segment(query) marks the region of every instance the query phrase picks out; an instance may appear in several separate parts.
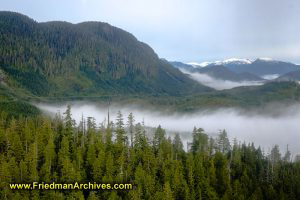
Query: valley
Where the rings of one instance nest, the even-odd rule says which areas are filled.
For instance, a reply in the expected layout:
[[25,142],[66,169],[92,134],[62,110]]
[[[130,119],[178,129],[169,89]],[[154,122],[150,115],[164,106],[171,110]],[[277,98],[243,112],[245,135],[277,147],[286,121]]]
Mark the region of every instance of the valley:
[[[299,124],[300,112],[300,66],[290,62],[264,58],[241,59],[237,58],[202,63],[174,61],[162,58],[147,44],[139,40],[133,34],[104,22],[94,21],[75,22],[57,21],[38,21],[18,12],[0,11],[0,188],[0,199],[157,199],[180,200],[211,199],[218,200],[237,199],[296,200],[300,195],[300,128]],[[104,190],[87,189],[83,190],[39,190],[28,189],[12,190],[11,183],[33,183],[38,181],[48,183],[54,182],[63,183],[129,183],[134,186],[127,190],[119,190],[115,188]],[[145,30],[155,29],[159,24],[151,25]],[[218,47],[211,52],[218,58]],[[181,34],[191,31],[181,30]],[[210,50],[214,45],[208,45]]]

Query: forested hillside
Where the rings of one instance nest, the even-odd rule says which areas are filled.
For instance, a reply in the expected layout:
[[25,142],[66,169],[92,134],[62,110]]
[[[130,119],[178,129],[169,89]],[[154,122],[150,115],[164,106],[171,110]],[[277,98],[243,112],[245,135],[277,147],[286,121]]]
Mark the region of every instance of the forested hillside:
[[106,23],[96,22],[85,22],[77,24],[73,24],[66,22],[54,22],[38,23],[26,16],[11,12],[0,12],[0,81],[5,83],[12,88],[16,88],[27,95],[44,96],[76,96],[117,95],[143,94],[152,95],[176,95],[191,94],[195,92],[210,91],[212,90],[195,82],[170,65],[167,61],[161,60],[147,44],[138,41],[134,36],[127,32]]
[[18,97],[20,96],[16,96],[14,92],[7,89],[8,88],[4,86],[4,87],[0,85],[0,109],[1,113],[3,111],[7,113],[9,117],[19,117],[20,115],[27,116],[35,116],[41,113],[39,109],[38,108],[23,100]]
[[[148,138],[143,125],[134,121],[134,116],[130,114],[127,121],[120,112],[115,122],[103,123],[98,126],[93,118],[84,119],[77,125],[72,118],[70,106],[62,116],[58,114],[54,119],[44,117],[9,119],[3,111],[0,116],[0,199],[7,199],[161,199],[165,200],[170,199],[238,199],[295,200],[300,198],[300,161],[292,162],[290,151],[281,156],[279,148],[275,145],[270,152],[265,152],[251,144],[239,143],[236,139],[232,146],[229,142],[226,131],[222,131],[217,138],[210,137],[200,128],[194,128],[192,133],[193,139],[189,145],[189,150],[185,151],[181,140],[178,134],[173,138],[167,136],[165,130],[159,126],[153,137]],[[9,190],[9,183],[31,183],[35,181],[50,183],[92,182],[105,183],[130,183],[134,185],[132,190],[23,190]]]
[[[249,86],[239,87],[227,90],[218,91],[207,93],[175,98],[170,97],[152,98],[147,98],[146,102],[152,105],[156,105],[163,106],[170,108],[176,111],[186,112],[189,111],[194,112],[202,109],[227,108],[225,107],[237,108],[241,108],[250,111],[254,109],[260,108],[273,103],[277,103],[291,105],[298,103],[300,100],[300,85],[295,82],[272,82],[259,86]],[[134,99],[130,99],[135,103]],[[136,102],[142,102],[137,100],[136,100]]]

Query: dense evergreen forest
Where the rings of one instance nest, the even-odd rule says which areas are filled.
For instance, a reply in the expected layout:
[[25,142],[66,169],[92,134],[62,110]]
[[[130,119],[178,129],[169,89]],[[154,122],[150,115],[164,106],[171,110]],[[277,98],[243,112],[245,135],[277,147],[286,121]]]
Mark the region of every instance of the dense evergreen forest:
[[[76,124],[71,115],[70,106],[62,115],[58,113],[53,119],[44,116],[11,118],[3,111],[0,116],[0,199],[179,199],[233,199],[242,200],[246,199],[291,200],[300,199],[300,161],[292,161],[291,154],[288,150],[282,156],[277,145],[269,152],[265,152],[251,144],[240,143],[236,140],[230,144],[226,131],[221,131],[217,137],[213,138],[208,135],[200,128],[195,128],[191,132],[192,138],[186,151],[178,133],[173,138],[169,137],[161,126],[157,127],[154,135],[149,137],[142,123],[137,123],[131,113],[128,117],[123,117],[121,111],[114,122],[108,120],[97,125],[95,118],[82,119],[80,123]],[[60,183],[76,182],[121,183],[133,183],[133,190],[96,190],[92,191],[82,190],[9,190],[9,183],[30,183],[34,181],[50,183],[54,181]]]

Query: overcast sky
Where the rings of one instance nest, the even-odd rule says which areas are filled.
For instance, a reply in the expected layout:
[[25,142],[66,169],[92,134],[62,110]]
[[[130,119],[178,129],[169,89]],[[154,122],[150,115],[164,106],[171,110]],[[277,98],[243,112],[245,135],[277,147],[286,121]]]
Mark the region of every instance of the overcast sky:
[[121,28],[132,33],[140,40],[147,43],[157,52],[160,57],[170,60],[176,60],[186,62],[194,61],[198,62],[220,60],[231,58],[242,58],[271,57],[275,59],[300,63],[300,0],[294,0],[0,0],[0,10],[16,11],[29,16],[40,22],[58,20],[76,23],[84,21],[102,21]]

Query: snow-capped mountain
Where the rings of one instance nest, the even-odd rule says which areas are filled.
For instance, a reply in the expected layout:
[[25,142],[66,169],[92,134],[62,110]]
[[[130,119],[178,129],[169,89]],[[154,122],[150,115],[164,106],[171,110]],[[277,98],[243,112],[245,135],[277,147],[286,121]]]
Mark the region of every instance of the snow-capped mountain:
[[258,60],[268,62],[272,61],[276,61],[271,58],[263,57],[261,58],[256,59]]
[[188,63],[195,68],[201,68],[213,66],[220,65],[224,66],[234,72],[239,73],[247,72],[261,77],[277,74],[279,76],[289,72],[294,71],[300,70],[299,66],[292,63],[275,60],[271,58],[262,57],[254,60],[247,59],[233,58],[227,59],[222,61],[206,62],[198,63],[196,62]]
[[199,63],[195,62],[192,62],[186,63],[195,67],[205,67],[211,65],[224,65],[233,64],[237,65],[250,64],[252,63],[252,61],[248,59],[247,59],[232,58],[228,59],[222,61],[206,62]]
[[191,76],[192,77],[198,77],[197,81],[201,80],[200,82],[205,85],[208,82],[221,81],[225,84],[230,82],[231,83],[238,83],[237,86],[246,83],[250,85],[263,84],[270,81],[300,81],[300,66],[296,65],[292,63],[275,60],[268,58],[259,58],[253,61],[246,59],[237,59],[233,58],[222,61],[211,62],[197,63],[192,63],[186,64],[179,62],[170,62],[174,67]]
[[232,64],[242,65],[245,64],[250,64],[253,62],[248,59],[244,59],[232,58],[230,59],[225,60],[220,63],[221,65]]
[[204,62],[200,63],[194,62],[191,62],[187,63],[187,64],[197,68],[200,67],[205,67],[213,63],[214,62]]

